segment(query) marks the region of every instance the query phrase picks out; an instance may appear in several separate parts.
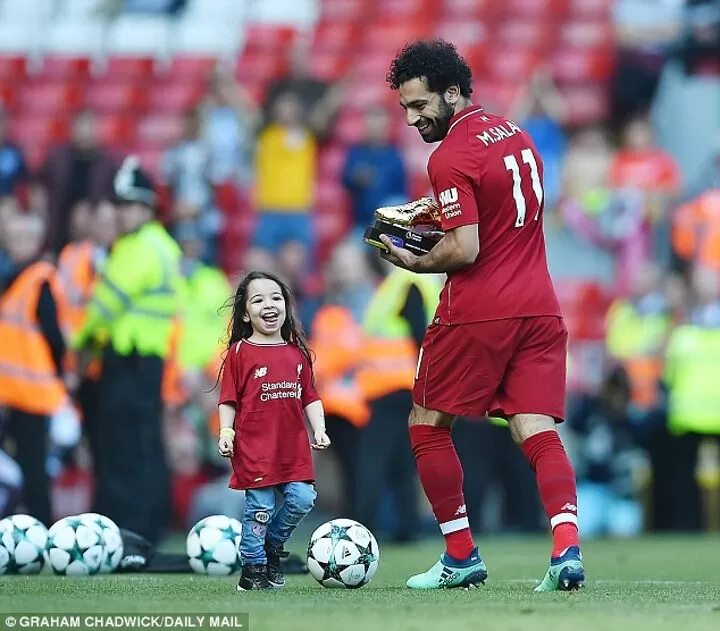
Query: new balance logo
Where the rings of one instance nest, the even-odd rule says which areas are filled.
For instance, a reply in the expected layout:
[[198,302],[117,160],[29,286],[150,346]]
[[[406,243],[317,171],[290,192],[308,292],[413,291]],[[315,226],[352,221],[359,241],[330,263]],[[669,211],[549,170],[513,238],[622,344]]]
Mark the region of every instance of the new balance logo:
[[439,193],[439,198],[440,204],[444,207],[448,206],[458,201],[458,193],[457,188],[454,187],[443,191]]
[[467,513],[466,506],[464,503],[463,505],[459,506],[455,513],[455,516],[464,515],[468,514]]
[[254,372],[254,379],[262,378],[263,377],[267,375],[267,366],[257,368]]
[[567,511],[577,512],[577,506],[571,503],[567,503],[562,507],[561,511],[569,510]]

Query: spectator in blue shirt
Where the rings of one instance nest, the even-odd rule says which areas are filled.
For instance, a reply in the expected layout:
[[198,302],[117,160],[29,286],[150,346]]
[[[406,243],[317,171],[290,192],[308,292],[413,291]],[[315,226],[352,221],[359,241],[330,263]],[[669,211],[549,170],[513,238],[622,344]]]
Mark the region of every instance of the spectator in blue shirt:
[[7,115],[0,107],[0,197],[13,195],[17,184],[22,181],[27,177],[27,171],[24,157],[22,152],[16,144],[9,140],[7,132]]
[[389,141],[389,117],[384,108],[377,107],[369,110],[366,117],[365,141],[349,148],[343,172],[343,183],[352,198],[354,230],[361,234],[374,220],[375,208],[408,202],[408,187],[404,162],[401,152]]

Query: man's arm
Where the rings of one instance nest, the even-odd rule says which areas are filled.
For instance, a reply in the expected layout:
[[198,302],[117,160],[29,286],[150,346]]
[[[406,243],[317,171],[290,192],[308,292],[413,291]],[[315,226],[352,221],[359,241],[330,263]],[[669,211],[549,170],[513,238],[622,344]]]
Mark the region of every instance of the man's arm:
[[432,250],[423,256],[416,256],[409,251],[395,246],[386,235],[381,235],[380,239],[387,248],[389,252],[383,253],[383,257],[397,266],[418,273],[445,273],[457,271],[472,264],[476,259],[479,253],[479,237],[477,224],[470,224],[457,227],[448,231]]
[[64,360],[66,349],[65,340],[58,321],[57,305],[48,282],[44,282],[41,288],[38,303],[37,312],[38,324],[42,334],[45,338],[50,349],[52,358],[55,365],[57,375],[62,378],[64,370]]

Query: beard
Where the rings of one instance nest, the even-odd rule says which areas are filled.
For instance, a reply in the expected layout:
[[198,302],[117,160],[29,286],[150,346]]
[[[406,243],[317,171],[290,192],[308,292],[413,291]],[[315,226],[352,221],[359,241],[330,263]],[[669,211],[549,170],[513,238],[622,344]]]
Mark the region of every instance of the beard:
[[430,125],[428,129],[425,133],[420,135],[426,143],[435,143],[445,138],[449,130],[451,120],[454,114],[454,110],[452,106],[441,98],[438,115],[434,120],[430,121]]

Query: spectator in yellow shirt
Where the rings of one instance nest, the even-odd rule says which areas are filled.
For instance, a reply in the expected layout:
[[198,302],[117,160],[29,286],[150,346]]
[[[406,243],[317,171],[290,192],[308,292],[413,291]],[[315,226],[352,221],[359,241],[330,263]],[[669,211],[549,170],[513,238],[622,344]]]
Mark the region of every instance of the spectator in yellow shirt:
[[315,200],[315,189],[317,150],[317,143],[304,118],[302,105],[294,93],[288,92],[276,98],[271,121],[258,138],[256,161],[256,181],[255,200],[259,216],[253,245],[274,252],[287,241],[299,241],[312,251],[313,237],[311,210]]

